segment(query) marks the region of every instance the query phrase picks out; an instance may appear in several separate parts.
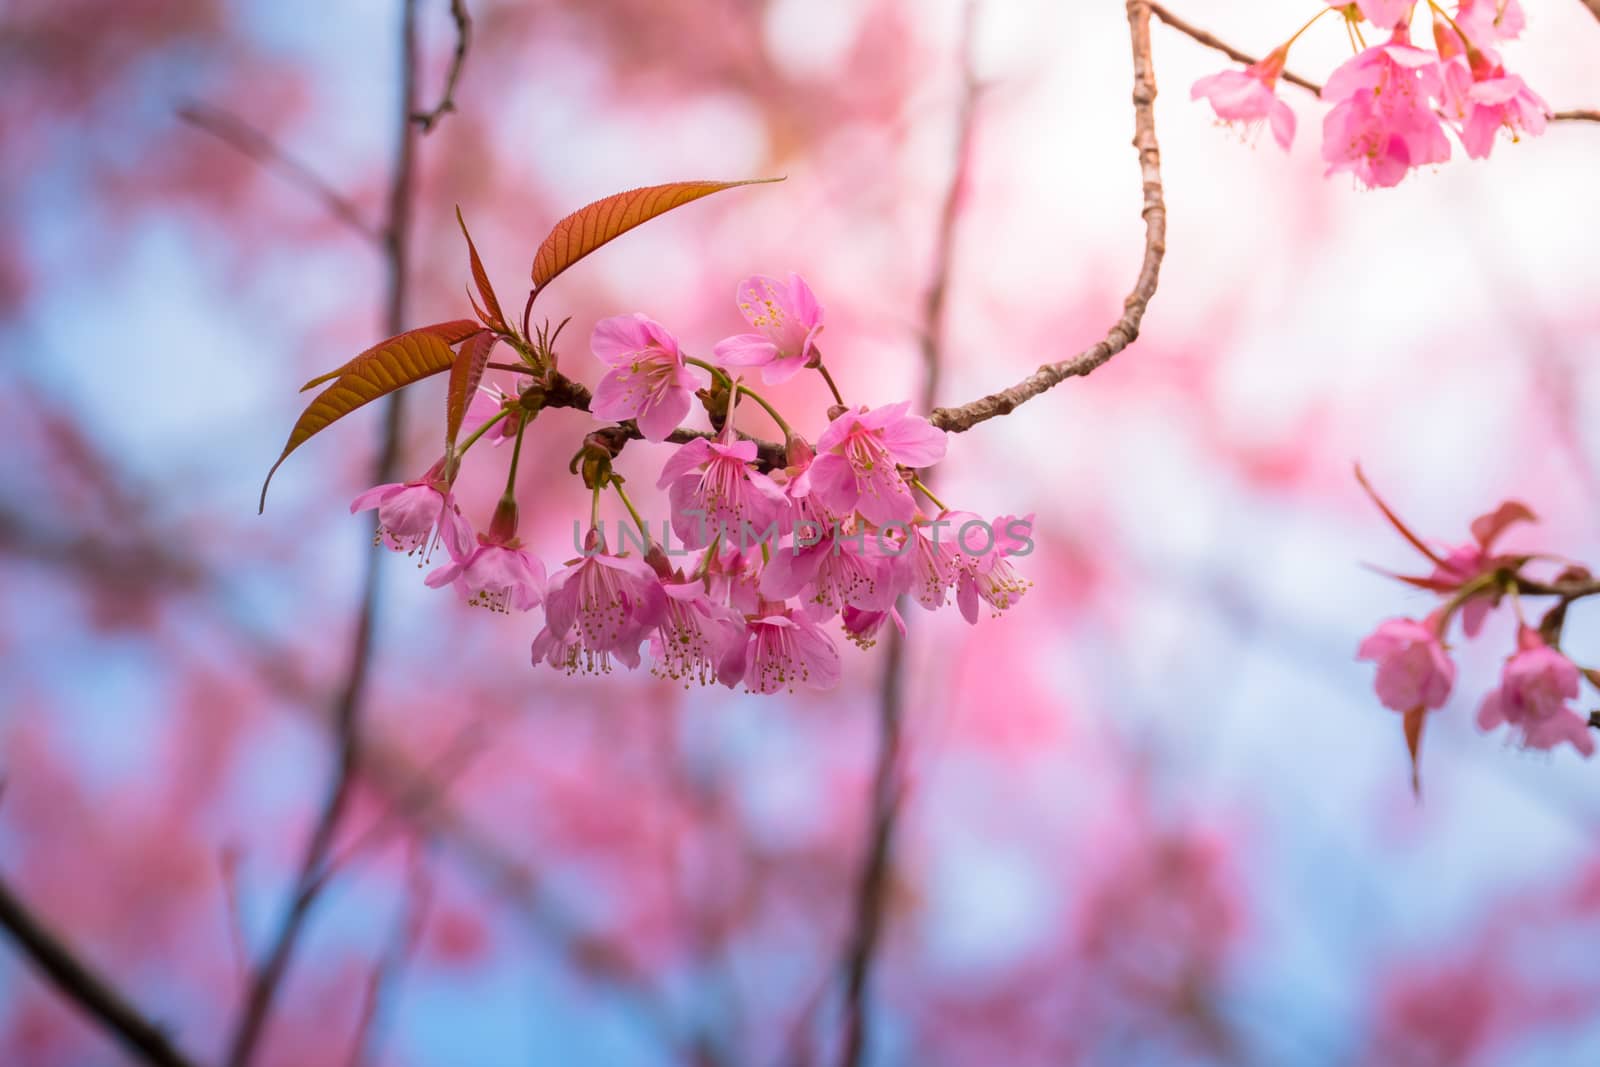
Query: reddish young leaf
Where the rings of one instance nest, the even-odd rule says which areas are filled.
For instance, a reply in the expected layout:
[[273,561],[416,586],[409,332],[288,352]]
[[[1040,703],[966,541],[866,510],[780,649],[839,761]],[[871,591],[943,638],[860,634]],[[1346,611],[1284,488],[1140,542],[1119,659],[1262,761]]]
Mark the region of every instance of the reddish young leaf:
[[558,222],[538,249],[533,263],[532,276],[536,289],[541,288],[572,264],[621,234],[669,210],[725,189],[746,185],[774,182],[782,178],[765,178],[731,182],[699,181],[679,182],[634,189],[591,203]]
[[403,338],[421,334],[428,334],[441,340],[448,346],[453,346],[483,329],[481,324],[472,320],[452,320],[415,329],[386,340],[364,351],[340,367],[310,380],[298,390],[303,392],[337,378],[353,369],[360,361]]
[[447,395],[447,416],[446,439],[447,450],[453,450],[472,396],[478,386],[498,337],[486,330],[472,336],[463,343],[451,367]]
[[507,328],[501,307],[493,290],[485,269],[466,226],[459,205],[456,209],[457,219],[468,247],[470,266],[474,281],[483,302],[485,314],[480,313],[487,325],[497,330],[504,332]]
[[334,383],[314,398],[296,422],[280,456],[269,471],[261,493],[260,510],[264,510],[265,497],[272,476],[290,454],[313,435],[360,406],[409,384],[450,368],[456,355],[442,336],[424,329],[399,335],[367,351],[347,365]]

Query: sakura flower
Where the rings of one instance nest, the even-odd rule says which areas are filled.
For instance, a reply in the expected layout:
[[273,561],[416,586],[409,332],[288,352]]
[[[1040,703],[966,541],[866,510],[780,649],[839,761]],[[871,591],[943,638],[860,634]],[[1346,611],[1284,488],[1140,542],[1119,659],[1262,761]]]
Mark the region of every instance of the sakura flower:
[[693,581],[685,583],[663,583],[662,588],[666,597],[664,614],[658,627],[650,637],[650,650],[654,665],[652,669],[658,676],[683,681],[686,687],[693,681],[706,685],[719,680],[732,687],[743,675],[743,656],[746,636],[743,618],[729,609],[713,602],[707,594],[704,582]]
[[840,663],[837,646],[808,616],[768,603],[759,615],[747,620],[746,641],[743,646],[745,686],[752,692],[769,693],[794,689],[797,685],[826,690],[837,685],[840,677]]
[[643,436],[651,441],[664,441],[688,414],[697,380],[686,366],[675,338],[661,325],[639,313],[603,319],[595,327],[590,341],[593,354],[612,368],[600,379],[589,408],[596,418],[608,420],[635,419]]
[[436,535],[453,555],[464,548],[472,539],[472,530],[456,505],[442,475],[443,459],[417,480],[376,486],[358,495],[350,506],[351,513],[376,508],[379,515],[375,542],[409,555],[423,549],[425,562]]
[[823,309],[806,283],[798,274],[790,274],[788,284],[764,275],[751,276],[740,283],[735,296],[741,312],[757,333],[736,335],[719,342],[713,350],[718,363],[731,367],[761,367],[763,380],[769,384],[778,384],[791,378],[817,356],[815,340],[823,327]]
[[[1516,564],[1516,557],[1494,554],[1493,546],[1503,532],[1515,523],[1538,520],[1526,505],[1516,501],[1505,501],[1496,510],[1476,518],[1470,527],[1474,540],[1468,544],[1445,549],[1428,581],[1436,592],[1452,594],[1503,567]],[[1469,638],[1477,635],[1491,609],[1497,605],[1504,591],[1499,586],[1491,585],[1467,598],[1461,606],[1462,628]]]
[[980,602],[989,604],[995,616],[1013,606],[1032,586],[1032,582],[1019,576],[1007,557],[1032,551],[1030,536],[1033,516],[1021,517],[1001,516],[992,523],[980,523],[982,531],[965,525],[957,530],[957,543],[968,559],[959,576],[957,588],[957,602],[964,618],[971,624],[977,624]]
[[[1367,20],[1379,29],[1390,30],[1408,19],[1415,0],[1355,0],[1356,6]],[[1340,2],[1329,0],[1329,6],[1339,10],[1349,6],[1348,1]]]
[[1347,170],[1369,186],[1386,187],[1396,185],[1411,168],[1447,160],[1450,156],[1449,142],[1429,100],[1442,94],[1443,82],[1437,54],[1412,47],[1403,24],[1386,44],[1368,48],[1335,70],[1328,80],[1321,96],[1335,104],[1324,120],[1322,154],[1329,174]]
[[1477,48],[1485,48],[1498,41],[1511,40],[1520,35],[1526,24],[1526,18],[1518,0],[1462,0],[1452,20]]
[[973,513],[945,511],[931,522],[920,522],[910,527],[908,548],[899,559],[910,594],[926,610],[937,610],[946,604],[949,591],[955,588],[968,562],[957,546],[958,531],[969,522],[983,522]]
[[1579,695],[1580,673],[1579,668],[1558,651],[1546,645],[1536,631],[1524,626],[1519,629],[1517,652],[1505,664],[1500,687],[1489,694],[1481,705],[1477,719],[1478,727],[1487,731],[1506,723],[1520,734],[1522,745],[1548,751],[1564,741],[1569,742],[1587,758],[1596,749],[1585,718],[1566,703]]
[[524,549],[516,535],[515,505],[501,503],[487,534],[478,534],[474,543],[449,545],[452,561],[429,574],[424,583],[432,589],[453,583],[471,605],[486,607],[493,611],[505,613],[512,609],[527,611],[543,600],[546,573],[542,561]]
[[909,402],[901,402],[870,410],[846,411],[832,422],[817,440],[817,455],[807,472],[809,487],[823,505],[845,515],[855,509],[872,524],[881,526],[890,522],[905,523],[912,519],[917,509],[908,484],[897,466],[922,467],[939,462],[946,452],[945,434],[920,416],[908,415]]
[[1457,668],[1446,652],[1435,628],[1408,618],[1397,618],[1385,621],[1360,643],[1357,659],[1374,661],[1377,665],[1375,688],[1380,701],[1387,708],[1404,713],[1423,708],[1435,709],[1443,706],[1452,690]]
[[1295,134],[1296,120],[1293,110],[1275,94],[1275,83],[1283,69],[1287,49],[1279,48],[1261,61],[1243,70],[1226,70],[1197,80],[1191,88],[1191,100],[1208,99],[1219,119],[1225,122],[1243,122],[1249,129],[1267,121],[1278,144],[1287,151]]
[[1447,107],[1457,122],[1462,143],[1470,158],[1483,159],[1491,154],[1496,134],[1504,128],[1515,141],[1520,133],[1539,137],[1544,131],[1551,111],[1547,103],[1527,86],[1521,77],[1507,73],[1497,64],[1474,66],[1463,60],[1448,64],[1445,69]]
[[886,621],[892,621],[903,638],[906,632],[906,626],[903,618],[895,608],[874,611],[864,610],[848,605],[842,612],[842,622],[847,637],[860,648],[864,650],[872,647],[876,642],[877,635]]
[[725,443],[696,437],[679,448],[664,466],[656,486],[669,490],[673,530],[688,548],[705,548],[719,537],[739,544],[742,537],[760,537],[777,522],[788,505],[783,489],[752,466],[757,454],[757,445],[748,439]]
[[798,530],[792,544],[775,546],[761,578],[760,590],[763,597],[778,601],[801,595],[808,615],[820,622],[849,607],[872,611],[887,611],[899,592],[895,557],[884,553],[863,530],[846,536],[835,524],[815,540]]
[[546,628],[550,636],[544,639],[545,648],[572,633],[575,643],[564,656],[570,670],[588,673],[609,673],[613,656],[632,670],[640,664],[639,648],[646,635],[661,622],[667,608],[667,597],[655,572],[638,558],[608,554],[603,543],[591,534],[588,554],[551,576],[545,598]]

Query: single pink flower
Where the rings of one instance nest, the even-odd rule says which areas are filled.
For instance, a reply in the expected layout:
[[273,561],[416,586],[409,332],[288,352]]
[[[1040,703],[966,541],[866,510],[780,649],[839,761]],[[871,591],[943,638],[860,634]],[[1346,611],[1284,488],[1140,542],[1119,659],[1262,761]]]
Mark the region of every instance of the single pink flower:
[[1486,732],[1507,723],[1520,733],[1524,747],[1547,750],[1568,741],[1586,757],[1593,754],[1595,747],[1586,718],[1567,705],[1567,701],[1578,698],[1580,687],[1580,670],[1567,657],[1545,644],[1536,631],[1522,625],[1518,635],[1518,651],[1509,658],[1503,670],[1501,685],[1484,699],[1477,717],[1478,726]]
[[752,465],[758,453],[755,442],[743,439],[728,443],[697,437],[682,445],[664,465],[656,487],[669,490],[673,530],[687,548],[705,548],[720,536],[725,543],[745,547],[763,537],[789,506],[783,489]]
[[843,627],[847,637],[862,650],[868,649],[875,645],[878,634],[885,622],[892,621],[903,638],[906,633],[906,625],[898,610],[892,607],[885,610],[870,611],[848,606],[842,612]]
[[688,414],[697,380],[684,362],[676,340],[665,328],[642,314],[609,317],[596,324],[590,341],[593,354],[612,368],[600,379],[589,408],[595,418],[618,421],[634,418],[646,440],[664,441]]
[[792,692],[797,685],[828,690],[838,684],[841,669],[838,651],[832,640],[806,614],[767,604],[763,612],[748,620],[743,650],[745,686],[752,692],[770,693],[786,690]]
[[905,572],[904,581],[911,596],[926,610],[937,610],[945,606],[948,596],[970,564],[970,559],[960,551],[957,541],[961,528],[969,523],[984,523],[974,513],[945,511],[932,521],[915,523],[909,530],[910,544],[898,561]]
[[849,607],[872,611],[887,611],[900,591],[899,571],[893,555],[881,551],[873,534],[862,531],[846,535],[834,524],[817,534],[800,528],[791,543],[773,546],[759,585],[762,597],[778,602],[799,595],[808,615],[822,622]]
[[1412,619],[1398,618],[1385,621],[1360,643],[1357,659],[1374,661],[1377,665],[1375,688],[1381,703],[1387,708],[1404,713],[1420,708],[1436,709],[1443,706],[1452,690],[1457,668],[1446,652],[1435,628]]
[[450,547],[452,561],[432,572],[424,580],[431,589],[453,583],[470,604],[503,613],[513,609],[527,611],[543,600],[546,574],[542,561],[523,548],[516,534],[516,508],[503,502],[497,509],[487,534],[479,534],[473,543]]
[[741,312],[757,333],[737,335],[719,342],[714,349],[715,358],[721,365],[735,367],[761,367],[763,380],[769,384],[778,384],[791,378],[817,356],[815,340],[823,327],[823,309],[806,283],[798,274],[790,274],[787,285],[763,274],[751,276],[739,284],[736,296]]
[[378,510],[378,524],[375,542],[409,555],[423,550],[423,562],[427,561],[434,543],[442,541],[452,556],[465,550],[472,540],[471,528],[454,502],[449,488],[442,479],[443,460],[418,479],[410,482],[379,485],[358,495],[351,504],[351,513],[374,508]]
[[[1354,0],[1362,15],[1374,26],[1383,30],[1391,30],[1403,22],[1407,22],[1416,0]],[[1328,0],[1330,6],[1336,9],[1343,9],[1349,6],[1349,0],[1342,2]]]
[[1243,70],[1226,70],[1198,79],[1191,88],[1191,100],[1208,99],[1219,119],[1225,122],[1243,122],[1248,130],[1267,120],[1277,143],[1286,150],[1291,146],[1296,126],[1296,118],[1290,107],[1275,94],[1275,83],[1283,68],[1287,50],[1281,47],[1261,61]]
[[897,466],[926,467],[943,459],[946,447],[945,433],[931,425],[925,418],[908,414],[909,402],[901,402],[871,410],[847,411],[832,421],[817,441],[817,455],[807,472],[810,491],[818,495],[821,504],[843,515],[856,510],[871,523],[880,526],[890,522],[909,522],[917,511],[911,491]]
[[1324,120],[1322,154],[1329,175],[1347,170],[1371,187],[1395,186],[1411,168],[1449,160],[1451,147],[1429,99],[1440,96],[1444,87],[1437,54],[1412,47],[1402,25],[1387,44],[1366,49],[1334,71],[1323,88],[1322,97],[1334,105]]
[[613,655],[631,670],[640,664],[639,647],[648,633],[661,623],[668,601],[657,574],[645,563],[637,558],[609,554],[600,540],[591,533],[586,555],[550,577],[545,599],[547,646],[573,632],[575,642],[566,653],[570,669],[587,673],[608,673]]
[[663,619],[650,637],[653,672],[662,677],[684,682],[686,689],[693,681],[705,686],[716,680],[731,687],[742,677],[746,633],[743,616],[711,600],[702,581],[685,583],[662,583],[666,598]]
[[[1494,544],[1506,529],[1520,522],[1534,522],[1538,519],[1527,506],[1517,501],[1505,501],[1493,511],[1480,516],[1472,522],[1470,529],[1474,539],[1471,543],[1445,548],[1428,580],[1435,591],[1445,595],[1452,595],[1466,585],[1503,567],[1515,567],[1517,558],[1493,552]],[[1497,606],[1504,590],[1496,585],[1470,596],[1460,607],[1464,633],[1474,638],[1480,631],[1490,611]]]
[[1452,19],[1476,48],[1487,48],[1496,42],[1513,39],[1520,35],[1526,24],[1526,18],[1518,0],[1462,0]]
[[1496,134],[1505,129],[1515,142],[1521,133],[1536,137],[1544,133],[1551,110],[1547,103],[1529,88],[1520,76],[1508,74],[1497,64],[1474,69],[1464,57],[1446,65],[1446,106],[1457,127],[1462,143],[1471,159],[1485,159],[1491,154]]
[[1033,584],[1021,577],[1007,558],[1032,551],[1031,536],[1032,514],[1026,517],[1002,516],[989,523],[971,527],[964,525],[957,529],[957,546],[967,558],[958,578],[957,602],[964,618],[975,625],[980,613],[979,603],[987,603],[995,616],[1015,605]]

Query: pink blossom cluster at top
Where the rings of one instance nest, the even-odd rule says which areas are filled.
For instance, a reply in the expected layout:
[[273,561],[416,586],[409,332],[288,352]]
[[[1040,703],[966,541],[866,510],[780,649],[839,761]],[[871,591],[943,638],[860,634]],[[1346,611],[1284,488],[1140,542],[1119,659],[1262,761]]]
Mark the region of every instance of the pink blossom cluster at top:
[[[1472,541],[1458,546],[1435,546],[1419,538],[1374,493],[1373,498],[1390,522],[1433,565],[1429,575],[1393,577],[1440,597],[1440,605],[1424,619],[1396,618],[1385,621],[1361,642],[1356,656],[1376,663],[1375,690],[1382,705],[1404,715],[1408,743],[1415,764],[1425,713],[1445,706],[1455,684],[1456,670],[1447,640],[1451,625],[1458,616],[1466,638],[1478,636],[1491,612],[1509,603],[1517,617],[1515,646],[1503,666],[1499,684],[1480,700],[1476,724],[1487,732],[1505,725],[1524,748],[1548,750],[1567,742],[1586,757],[1596,751],[1589,718],[1570,703],[1579,698],[1583,678],[1600,687],[1600,672],[1582,669],[1558,647],[1567,606],[1576,599],[1600,593],[1600,585],[1585,567],[1544,555],[1501,552],[1496,544],[1509,527],[1536,519],[1525,505],[1510,500],[1471,523]],[[1524,617],[1525,602],[1536,597],[1555,597],[1555,605],[1534,623]],[[1527,575],[1528,566],[1540,562],[1560,564],[1559,572],[1545,581]]]
[[[1331,106],[1323,121],[1322,155],[1329,175],[1345,170],[1370,187],[1396,186],[1413,168],[1445,162],[1452,155],[1447,129],[1454,132],[1471,159],[1487,158],[1498,134],[1537,136],[1544,131],[1550,111],[1544,100],[1504,66],[1495,46],[1520,35],[1525,19],[1518,0],[1460,0],[1452,13],[1430,0],[1361,0],[1357,3],[1333,3],[1265,59],[1243,70],[1228,70],[1199,79],[1191,88],[1192,99],[1207,98],[1223,122],[1268,123],[1276,141],[1287,150],[1296,132],[1295,113],[1275,93],[1292,44],[1321,16],[1333,11],[1342,17],[1355,55],[1329,75],[1320,97]],[[1411,40],[1411,22],[1418,6],[1428,9],[1435,49],[1418,48]],[[1360,28],[1363,24],[1387,38],[1368,46]]]
[[[712,362],[691,359],[664,326],[638,313],[605,319],[594,327],[590,348],[606,368],[589,405],[598,421],[632,421],[646,440],[665,441],[677,432],[698,398],[722,420],[717,433],[680,437],[655,481],[671,503],[670,528],[692,562],[680,568],[634,514],[646,551],[632,555],[608,542],[593,512],[582,554],[553,573],[518,537],[517,505],[508,490],[485,531],[475,533],[453,497],[451,465],[443,459],[414,482],[376,487],[356,497],[351,509],[377,508],[380,543],[404,552],[445,548],[450,560],[426,576],[429,587],[454,586],[468,602],[506,613],[544,606],[544,624],[532,642],[532,659],[575,673],[605,673],[618,663],[636,669],[647,645],[655,674],[675,680],[745,686],[753,692],[832,687],[840,680],[840,652],[825,625],[837,619],[844,635],[863,648],[871,645],[886,622],[904,628],[895,604],[905,594],[930,611],[954,601],[973,624],[986,604],[995,615],[1013,605],[1031,585],[1016,572],[1012,559],[1031,550],[1031,517],[1001,516],[991,522],[944,508],[914,474],[944,458],[947,436],[901,402],[875,408],[835,406],[814,445],[793,430],[737,373],[758,367],[765,383],[781,383],[809,368],[820,370],[823,309],[799,275],[786,280],[753,276],[738,286],[737,304],[753,331],[717,343]],[[469,409],[468,423],[495,442],[518,441],[524,409],[521,397],[485,387]],[[787,432],[783,465],[763,470],[757,442],[734,429],[742,396],[766,406]],[[603,451],[585,475],[598,503],[602,490],[614,487],[631,514],[633,507]]]

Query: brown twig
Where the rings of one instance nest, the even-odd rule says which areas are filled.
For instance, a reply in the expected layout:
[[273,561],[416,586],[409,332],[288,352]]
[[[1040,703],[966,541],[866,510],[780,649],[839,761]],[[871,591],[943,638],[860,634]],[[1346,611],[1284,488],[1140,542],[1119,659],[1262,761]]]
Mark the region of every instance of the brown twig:
[[228,111],[204,103],[188,103],[177,108],[178,117],[193,126],[210,134],[268,170],[275,171],[320,202],[330,214],[371,241],[381,241],[384,235],[363,218],[355,204],[336,190],[307,165],[290,155],[259,129]]
[[451,0],[451,13],[456,29],[456,44],[442,94],[438,104],[429,111],[412,113],[412,118],[419,126],[423,134],[429,134],[444,115],[456,111],[454,96],[459,78],[465,63],[471,36],[472,22],[464,0]]
[[[839,1062],[846,1067],[861,1064],[868,1045],[870,1017],[866,997],[885,922],[886,897],[902,795],[900,772],[903,729],[906,638],[897,627],[889,628],[879,700],[878,744],[871,796],[869,840],[855,893],[852,924],[844,966],[844,1038]],[[981,88],[976,79],[971,51],[978,8],[975,0],[967,0],[962,15],[961,44],[963,56],[961,96],[956,115],[956,135],[950,179],[941,204],[936,227],[932,275],[924,300],[921,339],[923,374],[920,410],[932,409],[941,380],[946,298],[953,266],[957,226],[970,178],[973,137]]]
[[[1187,22],[1157,3],[1151,2],[1149,6],[1151,13],[1164,23],[1201,44],[1225,55],[1236,62],[1248,66],[1256,64],[1260,59],[1230,45],[1206,31]],[[1280,76],[1282,80],[1300,87],[1320,96],[1322,85],[1289,71],[1285,70]]]
[[1600,19],[1600,0],[1580,0],[1590,11],[1598,19]]
[[1556,112],[1551,115],[1552,121],[1567,121],[1600,122],[1600,110],[1590,110],[1580,109]]
[[45,976],[49,978],[60,992],[94,1018],[127,1049],[145,1061],[158,1067],[194,1067],[193,1062],[175,1047],[164,1032],[132,1006],[122,994],[80,960],[79,956],[30,911],[4,881],[0,879],[0,923]]
[[[325,879],[321,876],[357,775],[360,743],[360,712],[369,678],[379,600],[380,555],[371,552],[364,572],[363,591],[345,680],[335,700],[333,718],[337,746],[336,765],[323,806],[300,863],[294,887],[272,943],[254,975],[229,1044],[227,1063],[232,1067],[247,1067],[254,1055],[300,935]],[[390,335],[404,330],[407,314],[406,299],[416,133],[411,118],[415,108],[417,55],[416,0],[402,0],[400,117],[381,245],[387,278],[386,327]],[[391,482],[397,464],[403,424],[403,410],[398,393],[387,401],[381,446],[373,475],[376,483]]]
[[1135,128],[1133,143],[1138,150],[1143,192],[1142,214],[1146,227],[1143,262],[1134,286],[1125,301],[1124,312],[1102,341],[1068,360],[1044,365],[1017,385],[956,408],[935,408],[930,418],[934,425],[951,432],[963,432],[986,420],[1002,415],[1069,378],[1086,375],[1103,365],[1137,338],[1141,321],[1156,290],[1165,249],[1166,212],[1161,183],[1159,146],[1156,137],[1153,106],[1157,90],[1151,59],[1148,21],[1152,6],[1147,0],[1129,0],[1127,8],[1132,34]]

